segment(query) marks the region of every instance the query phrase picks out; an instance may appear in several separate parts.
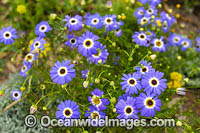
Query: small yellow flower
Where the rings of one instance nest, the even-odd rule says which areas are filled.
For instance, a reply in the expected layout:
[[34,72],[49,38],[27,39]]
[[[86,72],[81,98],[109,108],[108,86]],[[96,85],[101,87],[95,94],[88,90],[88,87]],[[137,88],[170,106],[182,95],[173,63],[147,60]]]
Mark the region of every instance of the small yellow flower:
[[176,4],[176,8],[180,9],[179,8],[182,6],[180,4]]
[[170,75],[171,79],[177,81],[181,81],[182,79],[182,75],[180,73],[176,72],[174,72],[170,73]]
[[48,52],[51,51],[50,43],[48,42],[45,44],[44,45],[45,49],[42,51],[41,52],[40,57],[46,57]]
[[122,20],[126,19],[126,15],[123,13],[122,12],[121,18]]
[[17,8],[17,12],[21,14],[26,13],[26,7],[25,6],[21,4],[22,5],[18,5]]
[[157,20],[156,23],[158,27],[161,27],[162,25],[161,21],[159,20]]

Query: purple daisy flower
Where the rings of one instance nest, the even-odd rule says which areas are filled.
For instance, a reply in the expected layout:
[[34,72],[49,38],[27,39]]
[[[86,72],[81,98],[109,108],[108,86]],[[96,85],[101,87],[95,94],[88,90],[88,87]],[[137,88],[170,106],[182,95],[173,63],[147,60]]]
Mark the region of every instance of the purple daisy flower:
[[1,31],[0,32],[0,43],[9,44],[10,44],[14,43],[14,39],[17,39],[19,37],[16,35],[17,33],[16,29],[9,26],[10,27],[3,27]]
[[101,16],[99,15],[101,14],[96,14],[92,15],[87,15],[85,24],[89,26],[94,27],[97,29],[103,28],[102,27],[103,25]]
[[47,21],[44,21],[40,22],[40,23],[36,25],[35,32],[35,34],[42,38],[46,37],[46,34],[44,33],[51,31],[52,29],[50,25],[49,25]]
[[169,32],[170,26],[166,20],[162,20],[162,25],[161,29],[166,33],[167,32]]
[[159,95],[161,94],[161,91],[166,91],[163,89],[167,88],[166,79],[162,79],[164,75],[164,73],[157,71],[154,70],[146,74],[143,78],[141,82],[145,92],[152,93]]
[[145,12],[144,16],[151,16],[149,17],[153,16],[157,16],[157,11],[159,10],[155,9],[157,8],[153,6],[149,6],[147,10]]
[[94,119],[104,119],[106,115],[107,114],[99,110],[97,110],[94,106],[90,106],[89,109],[90,110],[85,112],[85,117],[88,117]]
[[57,108],[59,110],[57,111],[56,112],[56,118],[59,119],[65,119],[63,120],[68,119],[76,119],[80,118],[80,114],[81,114],[79,110],[79,105],[77,103],[70,100],[66,100],[66,101],[60,103]]
[[163,52],[166,51],[166,47],[164,43],[164,39],[162,36],[160,39],[156,38],[152,40],[152,44],[153,44],[152,50],[156,52],[157,51]]
[[195,48],[197,52],[200,52],[200,43],[196,44]]
[[133,73],[132,75],[130,74],[123,74],[123,76],[125,76],[120,79],[124,81],[120,83],[122,87],[122,89],[123,91],[126,87],[126,93],[131,94],[137,94],[142,88],[140,81],[141,75],[137,73]]
[[46,44],[46,41],[42,38],[38,37],[35,39],[34,40],[30,47],[31,52],[32,52],[36,49],[39,50],[37,49],[41,50],[44,50],[45,49],[44,44]]
[[104,24],[106,28],[106,31],[111,31],[116,28],[114,27],[117,22],[116,21],[116,15],[105,15],[102,19],[103,26]]
[[74,47],[78,48],[78,37],[75,37],[74,34],[69,34],[68,36],[67,34],[68,41],[64,43],[66,46],[70,46],[72,50],[73,46]]
[[12,90],[11,93],[11,98],[15,101],[20,99],[22,95],[22,92],[20,90],[14,89],[16,90]]
[[168,44],[171,45],[176,46],[180,46],[181,44],[182,36],[174,33],[170,35],[167,40],[168,40]]
[[195,40],[198,45],[200,42],[200,37],[197,37]]
[[61,64],[58,60],[56,63],[55,63],[50,72],[51,80],[52,78],[53,82],[57,84],[57,82],[60,86],[61,84],[63,85],[70,82],[73,79],[71,78],[75,78],[76,72],[75,74],[75,69],[71,69],[75,66],[72,64],[70,64],[70,60],[65,60],[65,61],[63,60]]
[[135,69],[137,72],[143,76],[147,73],[153,70],[154,70],[151,65],[151,62],[148,63],[146,60],[142,60],[140,63],[140,66],[136,66]]
[[67,22],[65,26],[68,27],[69,31],[73,32],[71,31],[73,30],[77,31],[81,29],[82,29],[83,26],[82,17],[78,15],[73,16],[75,17],[69,17],[71,16],[67,15],[66,14],[65,19],[62,20],[65,22]]
[[80,44],[78,48],[79,53],[83,54],[82,55],[87,57],[88,56],[92,56],[90,55],[95,54],[97,53],[97,49],[96,46],[101,43],[98,41],[96,41],[100,38],[96,35],[95,35],[91,32],[87,31],[87,32],[82,34],[82,36],[78,38],[78,43]]
[[121,100],[127,101],[127,98],[130,97],[131,97],[131,95],[127,93],[126,93],[121,96],[119,96],[118,101],[119,102]]
[[29,53],[25,56],[24,61],[24,63],[31,63],[31,65],[33,61],[37,60],[37,58],[38,54]]
[[87,68],[86,70],[82,70],[81,72],[82,74],[82,78],[87,78],[89,70]]
[[94,96],[91,97],[91,96],[88,97],[88,101],[96,108],[98,109],[96,110],[104,110],[108,108],[104,105],[107,105],[111,102],[107,101],[109,100],[105,98],[101,98],[104,93],[105,92],[98,90],[100,89],[96,89],[90,93]]
[[151,17],[149,16],[143,16],[143,17],[138,19],[138,24],[144,27],[146,25],[150,24],[151,23],[150,19],[151,21]]
[[141,46],[149,47],[147,46],[151,45],[147,42],[151,40],[152,39],[143,32],[135,32],[133,36],[132,35],[133,40],[135,43],[140,45]]
[[27,72],[32,68],[32,64],[27,62],[25,62],[21,69],[20,74],[21,76],[26,77],[27,77]]
[[187,38],[183,38],[181,41],[182,48],[180,49],[183,51],[184,51],[191,47],[192,45],[192,41],[191,40]]
[[146,12],[145,8],[144,7],[141,7],[137,8],[137,9],[133,14],[137,19],[138,17],[138,19],[143,17],[145,12]]
[[154,117],[155,115],[155,110],[160,111],[161,101],[162,100],[159,100],[155,94],[149,94],[151,93],[144,94],[146,93],[141,93],[136,99],[136,106],[139,110],[140,108],[141,116],[151,117],[150,116]]
[[92,54],[90,57],[91,61],[95,63],[97,65],[99,63],[103,64],[104,62],[105,64],[105,60],[106,61],[109,54],[107,51],[108,50],[104,48],[107,47],[102,45],[103,44],[99,44],[96,46],[97,50],[97,54]]
[[120,37],[122,34],[122,30],[120,29],[116,29],[114,32],[117,37]]
[[127,97],[127,100],[126,101],[122,99],[119,101],[118,102],[116,105],[116,113],[120,114],[116,117],[119,119],[128,119],[130,118],[137,119],[139,118],[137,114],[138,114],[138,113],[135,103],[136,102],[135,98],[131,97]]

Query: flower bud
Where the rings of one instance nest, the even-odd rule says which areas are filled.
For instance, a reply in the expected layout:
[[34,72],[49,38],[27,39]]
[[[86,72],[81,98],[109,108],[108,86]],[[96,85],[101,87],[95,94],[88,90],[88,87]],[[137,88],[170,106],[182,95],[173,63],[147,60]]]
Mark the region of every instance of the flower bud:
[[182,126],[182,122],[181,121],[177,121],[176,124],[178,126]]
[[44,106],[43,109],[45,112],[47,109],[47,107]]
[[116,108],[114,108],[113,110],[114,114],[116,112]]
[[4,92],[4,90],[0,90],[0,96],[3,96]]
[[111,81],[110,84],[110,86],[114,86],[115,85],[114,81]]
[[111,103],[115,104],[116,102],[116,98],[114,97],[113,96],[110,100]]
[[23,86],[20,88],[20,89],[23,93],[26,88]]
[[30,109],[30,114],[34,114],[37,110],[37,106],[36,105],[32,105]]
[[55,20],[57,16],[57,14],[53,13],[51,13],[50,16],[51,19]]
[[153,60],[155,60],[157,56],[158,55],[154,54],[149,57]]
[[100,79],[99,78],[95,78],[95,82],[97,85],[100,81]]
[[83,87],[86,88],[88,87],[89,82],[88,81],[84,81],[83,83]]

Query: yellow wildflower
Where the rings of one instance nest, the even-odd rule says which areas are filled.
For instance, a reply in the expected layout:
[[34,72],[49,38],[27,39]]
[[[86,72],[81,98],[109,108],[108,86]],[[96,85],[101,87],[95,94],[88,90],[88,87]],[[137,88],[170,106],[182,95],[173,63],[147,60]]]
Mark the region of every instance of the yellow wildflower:
[[156,23],[158,27],[161,27],[162,25],[161,21],[159,20],[157,20]]
[[180,81],[182,80],[182,75],[180,73],[176,72],[171,72],[173,73],[170,73],[171,80]]
[[26,13],[26,7],[25,6],[21,4],[22,5],[18,5],[17,8],[17,12],[21,14]]

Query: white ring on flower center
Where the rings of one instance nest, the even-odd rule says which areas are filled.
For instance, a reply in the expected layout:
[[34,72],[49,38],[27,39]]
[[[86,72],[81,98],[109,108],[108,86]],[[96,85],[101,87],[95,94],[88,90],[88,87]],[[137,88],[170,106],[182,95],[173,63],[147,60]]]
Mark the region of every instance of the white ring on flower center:
[[144,15],[144,11],[142,10],[141,10],[137,13],[140,15]]
[[180,38],[178,37],[174,37],[173,40],[174,43],[178,43],[180,40]]
[[[92,24],[95,25],[99,23],[99,19],[97,18],[93,18],[92,20]],[[95,23],[95,21],[96,21],[96,22]]]
[[[99,106],[103,103],[102,102],[99,96],[93,95],[91,100],[93,104],[94,105],[98,107]],[[99,102],[99,104],[96,104],[94,100],[96,98],[98,98]]]
[[[66,108],[63,110],[63,114],[66,118],[70,118],[72,116],[73,112],[70,108]],[[65,113],[66,110],[69,110],[70,114],[68,117]]]
[[185,41],[182,43],[183,47],[188,47],[189,45],[189,43]]
[[[101,119],[100,116],[99,112],[97,111],[93,111],[91,114],[91,118],[94,119]],[[93,118],[93,114],[99,115],[98,116],[98,118]]]
[[[148,67],[145,66],[139,70],[142,72],[140,73],[144,74],[148,72],[149,71]],[[146,69],[146,72],[143,72],[144,67]]]
[[[12,35],[11,32],[7,31],[6,32],[5,31],[3,35],[5,39],[10,39]],[[8,35],[8,36],[5,35],[9,34]]]
[[[85,39],[83,43],[85,45],[82,45],[86,48],[89,48],[93,47],[93,40],[91,39]],[[87,41],[90,41],[90,46],[88,47],[86,44]]]
[[[27,54],[25,58],[26,60],[27,61],[31,63],[34,59],[34,54],[30,53],[28,54]],[[31,59],[28,58],[30,55]]]
[[[36,41],[34,44],[34,48],[36,48],[40,47],[40,43],[41,45],[40,41]],[[36,47],[37,42],[38,44]]]
[[[18,91],[14,91],[16,92],[13,92],[13,97],[17,99],[20,97],[20,93]],[[17,94],[17,96],[14,95]]]
[[40,33],[41,32],[45,32],[47,30],[47,26],[45,25],[41,25],[39,28]]
[[[76,39],[75,38],[71,38],[70,41],[71,44],[75,44],[76,43]],[[74,40],[74,42],[71,41]]]
[[[159,85],[159,81],[156,77],[152,77],[154,78],[149,79],[149,83],[151,87],[158,87]],[[155,80],[157,84],[156,85],[152,84],[152,80]]]
[[[133,111],[133,107],[128,105],[124,108],[124,113],[127,115],[132,115]],[[131,109],[131,112],[129,113],[126,112],[126,109],[129,108]]]
[[[104,22],[109,25],[111,25],[113,23],[113,19],[110,17],[107,18],[106,17]],[[108,19],[110,19],[110,22],[107,22]]]
[[149,10],[148,8],[148,12],[149,14],[153,14],[154,12],[151,7]]
[[[154,46],[160,48],[164,46],[164,45],[163,41],[162,41],[158,39],[157,38],[154,42]],[[158,41],[160,44],[160,46],[157,45]]]
[[25,72],[27,70],[27,66],[25,65],[24,65],[21,70],[23,72]]
[[[153,97],[147,97],[144,101],[144,103],[145,107],[150,109],[155,107],[156,103],[154,100],[154,99],[151,98]],[[148,100],[152,100],[153,103],[153,106],[149,107],[151,106],[147,105],[147,102]]]
[[[71,18],[69,21],[71,25],[74,25],[78,23],[78,20],[75,18]],[[72,22],[73,21],[75,22]]]
[[[58,75],[61,76],[66,76],[68,73],[68,71],[66,67],[60,67],[58,70]],[[65,70],[64,74],[60,73],[61,69]]]
[[[146,35],[142,33],[143,34],[139,34],[138,38],[141,40],[145,40],[146,39]],[[143,36],[143,38],[140,37]]]
[[[134,78],[129,78],[127,81],[130,86],[135,86],[137,84],[137,80]],[[132,84],[131,85],[130,80],[134,80],[134,83]]]

